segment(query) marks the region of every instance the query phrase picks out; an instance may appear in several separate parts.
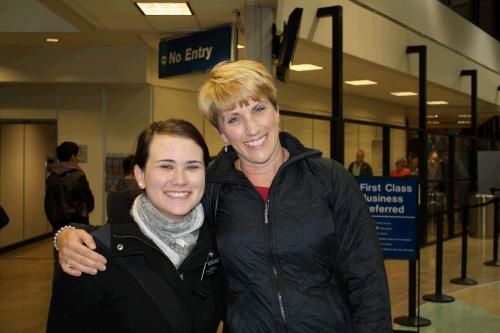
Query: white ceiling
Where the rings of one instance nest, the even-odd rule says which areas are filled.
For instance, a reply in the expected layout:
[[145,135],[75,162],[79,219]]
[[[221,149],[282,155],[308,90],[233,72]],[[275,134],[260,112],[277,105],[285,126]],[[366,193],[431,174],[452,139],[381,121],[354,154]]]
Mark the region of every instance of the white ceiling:
[[[45,42],[45,38],[50,36],[58,37],[60,41],[55,47],[71,45],[99,46],[108,45],[145,45],[155,48],[161,38],[198,31],[234,21],[236,12],[242,12],[246,4],[254,4],[274,6],[276,0],[192,0],[188,2],[195,15],[178,17],[144,16],[132,0],[0,0],[0,45],[13,45],[48,46]],[[378,85],[357,87],[344,84],[344,92],[400,105],[407,106],[409,120],[416,125],[418,96],[406,97],[394,97],[388,93],[392,91],[418,91],[418,82],[417,78],[348,55],[344,55],[344,80],[369,79],[378,82]],[[324,67],[324,70],[307,72],[289,72],[289,81],[330,89],[331,85],[331,50],[304,40],[300,40],[292,63],[311,63]],[[470,108],[470,97],[460,92],[428,82],[428,100],[445,100],[449,102],[449,106],[428,106],[428,114],[439,114],[441,123],[457,126],[458,114],[468,112]],[[498,112],[498,106],[481,100],[478,102],[479,124]],[[162,0],[155,2],[168,2]]]

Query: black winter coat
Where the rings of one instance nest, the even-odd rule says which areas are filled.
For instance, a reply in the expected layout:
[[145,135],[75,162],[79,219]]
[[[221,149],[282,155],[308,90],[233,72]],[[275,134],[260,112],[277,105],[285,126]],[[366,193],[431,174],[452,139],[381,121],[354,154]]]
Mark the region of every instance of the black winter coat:
[[[112,223],[100,228],[95,232],[102,232],[106,228],[111,228],[111,248],[96,240],[98,251],[108,259],[106,271],[93,275],[84,274],[80,277],[73,277],[64,273],[56,262],[55,269],[55,279],[48,320],[47,332],[137,332],[208,333],[216,331],[223,312],[224,291],[222,269],[201,281],[203,267],[206,261],[217,257],[213,235],[207,223],[202,226],[197,243],[193,251],[181,265],[178,272],[166,256],[159,250],[155,244],[144,236],[132,218],[126,223]],[[134,271],[145,270],[149,272],[147,279],[136,279],[129,268],[134,266]],[[155,301],[152,294],[160,300]]]
[[70,162],[59,162],[54,165],[46,180],[46,189],[44,201],[44,209],[47,217],[52,226],[54,231],[59,229],[63,226],[72,223],[89,224],[89,214],[94,208],[94,199],[84,172],[76,165]]
[[[359,173],[359,177],[373,177],[373,172],[371,166],[366,162],[361,162],[360,170]],[[353,174],[353,170],[356,162],[352,162],[349,166],[348,169],[349,173]]]
[[290,152],[290,158],[279,169],[270,187],[268,201],[264,202],[245,175],[233,167],[237,155],[232,149],[228,153],[221,152],[211,165],[207,175],[207,195],[210,199],[209,217],[215,220],[217,244],[223,263],[228,285],[227,318],[224,326],[232,332],[312,332],[370,332],[383,333],[391,331],[390,303],[385,269],[376,231],[367,205],[351,175],[336,162],[320,158],[321,152],[303,147],[294,137],[286,133],[280,133],[281,144]]

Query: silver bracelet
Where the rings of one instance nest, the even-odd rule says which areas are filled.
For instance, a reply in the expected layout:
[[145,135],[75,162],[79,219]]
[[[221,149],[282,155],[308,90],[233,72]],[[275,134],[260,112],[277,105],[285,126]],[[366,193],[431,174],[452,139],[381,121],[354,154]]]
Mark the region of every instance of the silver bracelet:
[[57,243],[57,238],[58,236],[63,230],[68,229],[76,229],[75,227],[70,225],[66,225],[66,226],[61,227],[54,235],[53,239],[54,247],[56,251],[60,251],[59,250]]

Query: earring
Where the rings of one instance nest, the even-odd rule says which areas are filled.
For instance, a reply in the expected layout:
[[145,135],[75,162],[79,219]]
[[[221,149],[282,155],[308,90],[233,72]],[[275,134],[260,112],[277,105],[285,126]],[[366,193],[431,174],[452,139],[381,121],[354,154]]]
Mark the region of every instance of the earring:
[[225,145],[224,148],[224,152],[227,153],[228,151],[228,145]]

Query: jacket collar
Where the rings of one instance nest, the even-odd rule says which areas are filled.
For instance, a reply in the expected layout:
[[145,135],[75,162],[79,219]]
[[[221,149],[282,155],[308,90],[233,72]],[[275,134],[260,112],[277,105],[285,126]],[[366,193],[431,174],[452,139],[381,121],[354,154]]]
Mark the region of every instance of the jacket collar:
[[[131,216],[126,223],[119,223],[111,224],[111,245],[110,252],[112,257],[124,257],[138,255],[144,255],[148,246],[162,255],[164,255],[154,242],[152,241],[143,234]],[[179,271],[187,271],[196,268],[199,262],[205,259],[209,250],[212,250],[211,239],[212,235],[209,229],[209,225],[205,222],[200,228],[197,243],[190,254],[179,267]]]
[[[207,182],[236,183],[240,183],[243,181],[247,181],[246,178],[242,172],[238,171],[234,168],[234,163],[238,157],[236,153],[232,147],[228,147],[228,153],[221,150],[209,167],[207,173]],[[292,135],[286,132],[280,132],[279,137],[281,146],[287,149],[290,155],[289,160],[285,162],[285,165],[291,164],[310,156],[320,157],[322,155],[321,151],[304,147],[300,141]]]

